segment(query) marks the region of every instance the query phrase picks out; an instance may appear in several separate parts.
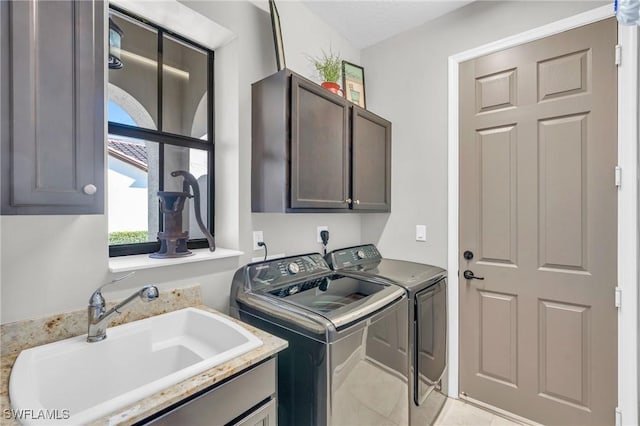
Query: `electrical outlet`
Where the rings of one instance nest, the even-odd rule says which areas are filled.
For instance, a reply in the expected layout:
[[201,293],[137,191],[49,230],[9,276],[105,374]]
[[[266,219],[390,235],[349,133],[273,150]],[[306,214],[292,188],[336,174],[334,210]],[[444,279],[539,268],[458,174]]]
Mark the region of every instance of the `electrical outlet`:
[[253,250],[259,250],[263,248],[257,244],[260,242],[264,242],[263,231],[253,231]]
[[427,238],[426,237],[426,225],[416,225],[416,232],[415,237],[416,241],[425,242],[426,242]]
[[324,230],[329,231],[329,227],[327,226],[317,226],[317,243],[322,243],[322,239],[320,233]]

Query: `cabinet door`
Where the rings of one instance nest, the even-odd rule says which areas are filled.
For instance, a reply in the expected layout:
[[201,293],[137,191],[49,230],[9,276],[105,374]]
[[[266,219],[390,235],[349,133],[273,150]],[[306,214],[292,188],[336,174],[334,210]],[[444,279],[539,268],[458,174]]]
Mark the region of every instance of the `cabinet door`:
[[[259,425],[261,420],[266,418],[270,422],[265,425],[275,425],[276,393],[277,386],[276,359],[272,358],[265,362],[251,368],[228,381],[215,385],[209,390],[203,391],[199,394],[188,396],[182,401],[178,401],[172,410],[158,417],[145,420],[142,422],[156,426],[193,425]],[[250,411],[268,399],[269,403],[262,405],[254,411]],[[242,419],[233,423],[234,419]],[[254,423],[250,423],[250,419],[254,419]]]
[[352,126],[353,160],[352,187],[353,209],[360,210],[390,211],[391,201],[390,183],[391,179],[391,123],[367,111],[357,107],[353,107]]
[[3,86],[2,126],[3,130],[3,143],[2,214],[79,214],[102,213],[104,201],[104,25],[104,3],[100,1],[54,1],[16,0],[4,5],[2,30],[3,46],[2,58],[9,64],[2,68],[10,81]]
[[291,78],[291,150],[290,208],[348,208],[349,174],[348,119],[348,105],[346,101],[314,83],[305,81],[294,75]]
[[277,426],[277,407],[276,398],[272,399],[266,404],[248,416],[244,418],[238,422],[233,425],[236,426]]

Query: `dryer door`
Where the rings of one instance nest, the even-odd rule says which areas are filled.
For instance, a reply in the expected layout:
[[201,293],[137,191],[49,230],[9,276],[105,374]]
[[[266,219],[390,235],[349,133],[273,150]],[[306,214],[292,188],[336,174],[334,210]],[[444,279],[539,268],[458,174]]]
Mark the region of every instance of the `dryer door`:
[[417,405],[421,405],[429,394],[431,389],[436,385],[443,375],[446,364],[446,279],[442,279],[435,284],[416,294],[414,301],[416,310],[415,321],[415,364],[414,375],[415,385],[414,400]]

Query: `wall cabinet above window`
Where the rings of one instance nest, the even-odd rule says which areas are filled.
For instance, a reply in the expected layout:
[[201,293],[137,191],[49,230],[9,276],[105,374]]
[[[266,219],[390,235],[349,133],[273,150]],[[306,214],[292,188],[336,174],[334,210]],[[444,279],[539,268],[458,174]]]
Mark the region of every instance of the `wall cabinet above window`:
[[375,114],[360,108],[289,70],[283,70],[252,85],[252,212],[345,212],[356,211],[389,212],[390,208],[391,123]]
[[104,3],[100,1],[54,1],[17,0],[0,2],[1,82],[1,108],[2,214],[103,214],[105,193],[104,178]]

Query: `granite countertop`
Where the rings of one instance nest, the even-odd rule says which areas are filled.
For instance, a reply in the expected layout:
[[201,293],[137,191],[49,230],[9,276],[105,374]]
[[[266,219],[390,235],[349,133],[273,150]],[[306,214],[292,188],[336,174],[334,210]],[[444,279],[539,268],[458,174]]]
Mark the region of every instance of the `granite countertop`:
[[[284,340],[237,320],[201,304],[197,287],[197,303],[190,305],[196,308],[222,315],[239,324],[259,338],[263,343],[260,347],[192,377],[166,389],[108,415],[92,423],[92,425],[129,425],[144,419],[163,409],[168,407],[191,395],[222,381],[274,355],[287,347],[288,343]],[[1,376],[0,391],[0,405],[3,410],[0,420],[0,425],[14,425],[18,424],[14,419],[8,418],[10,405],[8,390],[10,371],[20,351],[15,350],[7,353],[3,346],[3,353],[0,359]],[[166,311],[180,309],[187,306],[180,306]],[[61,315],[58,321],[64,321],[64,315]],[[13,336],[14,341],[20,340]],[[6,334],[4,329],[2,334]]]

